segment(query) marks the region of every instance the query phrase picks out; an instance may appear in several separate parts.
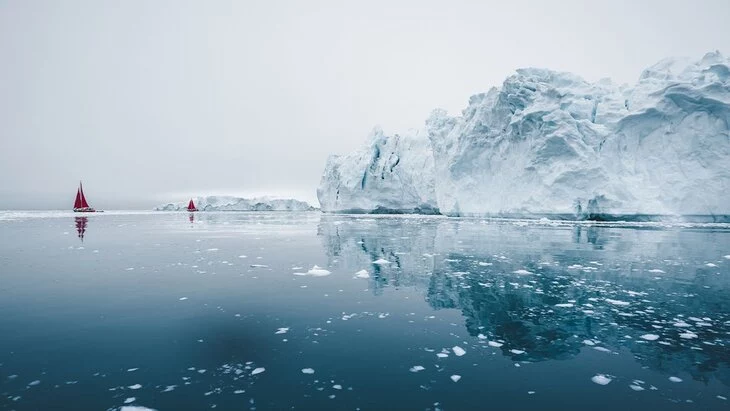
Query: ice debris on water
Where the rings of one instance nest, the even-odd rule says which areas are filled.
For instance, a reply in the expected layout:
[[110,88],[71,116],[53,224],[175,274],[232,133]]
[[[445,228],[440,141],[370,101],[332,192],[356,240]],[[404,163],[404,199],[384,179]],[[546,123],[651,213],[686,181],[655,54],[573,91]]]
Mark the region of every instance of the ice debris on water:
[[654,341],[658,339],[659,339],[659,335],[653,334],[645,334],[641,336],[640,337],[640,338],[648,341]]
[[425,369],[423,366],[417,365],[412,367],[408,370],[411,372],[415,372],[414,373],[421,371]]
[[524,269],[520,269],[512,272],[515,274],[522,275],[528,275],[533,274],[533,273]]
[[370,278],[368,271],[363,269],[355,273],[354,278],[365,279]]
[[456,356],[462,356],[466,354],[466,351],[462,348],[458,346],[454,346],[453,348],[452,346],[452,350]]
[[262,367],[258,367],[253,370],[250,375],[256,375],[264,372],[265,370],[266,369]]
[[675,376],[668,377],[669,381],[677,383],[684,381],[680,378]]
[[300,371],[304,374],[314,374],[315,372],[315,370],[311,368],[305,368]]
[[597,384],[601,385],[605,385],[609,384],[612,380],[612,378],[610,378],[603,374],[597,374],[591,378],[591,381]]
[[373,264],[383,265],[388,264],[391,262],[385,259],[381,258],[374,261],[373,260]]
[[287,327],[281,327],[283,328],[278,328],[275,334],[284,334],[288,332],[289,330],[289,328]]
[[458,382],[461,378],[461,376],[459,375],[451,375],[450,378],[453,382]]
[[330,271],[316,265],[314,265],[311,269],[304,273],[300,272],[295,272],[294,275],[305,276],[311,276],[316,277],[327,276],[331,274],[331,272]]

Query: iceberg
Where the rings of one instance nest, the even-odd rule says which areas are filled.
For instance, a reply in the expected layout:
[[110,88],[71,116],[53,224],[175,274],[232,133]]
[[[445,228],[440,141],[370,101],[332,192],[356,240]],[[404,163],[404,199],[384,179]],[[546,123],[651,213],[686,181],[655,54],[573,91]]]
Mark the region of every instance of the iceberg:
[[713,51],[699,60],[665,59],[643,71],[634,86],[618,85],[607,79],[591,83],[574,74],[534,68],[519,69],[500,86],[472,97],[460,116],[449,116],[445,110],[435,109],[420,129],[403,136],[387,136],[377,128],[363,150],[344,156],[330,156],[317,194],[324,212],[340,212],[355,209],[374,211],[380,209],[420,211],[421,204],[447,215],[535,216],[558,215],[573,218],[599,219],[620,216],[726,216],[730,214],[730,60]]
[[[200,211],[312,211],[316,209],[306,202],[294,199],[284,199],[268,197],[245,198],[230,196],[203,196],[192,198]],[[160,211],[183,211],[187,209],[188,201],[182,201],[184,202],[170,203],[158,206],[153,210]]]

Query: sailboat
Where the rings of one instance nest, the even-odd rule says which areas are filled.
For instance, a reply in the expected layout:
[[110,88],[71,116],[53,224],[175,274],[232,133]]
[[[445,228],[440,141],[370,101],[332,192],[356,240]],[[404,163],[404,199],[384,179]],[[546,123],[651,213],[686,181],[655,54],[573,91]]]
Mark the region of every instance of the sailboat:
[[198,210],[195,205],[192,198],[191,198],[188,205],[187,210],[187,211],[192,212],[198,211]]
[[97,212],[94,208],[90,207],[85,197],[83,190],[82,183],[80,182],[79,188],[78,188],[73,210],[75,212]]

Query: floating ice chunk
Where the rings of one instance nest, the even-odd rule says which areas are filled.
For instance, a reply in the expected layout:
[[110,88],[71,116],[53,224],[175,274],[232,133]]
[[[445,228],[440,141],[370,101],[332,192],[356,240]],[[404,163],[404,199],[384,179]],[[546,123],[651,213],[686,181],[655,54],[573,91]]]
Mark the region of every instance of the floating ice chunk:
[[390,263],[388,260],[381,258],[380,259],[373,261],[373,264],[383,265],[387,264],[391,264]]
[[713,263],[706,263],[705,266],[713,268],[711,267],[717,267],[717,265]]
[[205,251],[211,252],[215,252],[220,250],[217,248],[210,248]]
[[417,365],[410,368],[409,371],[415,373],[421,371],[426,369],[423,366]]
[[260,264],[251,264],[250,267],[253,268],[268,268],[268,265]]
[[444,353],[436,353],[437,357],[441,358],[445,358],[448,357],[448,354]]
[[677,383],[684,381],[680,378],[675,376],[668,377],[669,381]]
[[245,393],[245,390],[235,390],[234,393],[235,394],[237,394],[235,395],[239,394]]
[[514,354],[519,355],[525,353],[525,351],[516,349],[511,349],[510,352]]
[[640,337],[640,338],[648,341],[654,341],[658,339],[659,339],[659,335],[653,334],[645,334],[641,336]]
[[133,372],[138,370],[140,368],[131,368],[127,369],[127,372]]
[[331,274],[331,272],[316,265],[314,265],[310,270],[305,273],[297,272],[293,273],[295,274],[293,275],[306,276],[306,275],[316,277],[327,276]]
[[628,386],[635,391],[641,391],[645,390],[644,388],[640,386],[635,384],[632,384]]
[[311,368],[305,368],[301,370],[302,373],[307,374],[314,374],[315,372],[315,370]]
[[570,303],[559,303],[561,304],[556,304],[555,307],[569,308],[574,306],[574,304]]
[[494,264],[487,262],[478,262],[478,265],[481,266],[491,266]]
[[730,260],[730,255],[726,255],[724,256],[722,257],[729,260]]
[[598,347],[593,347],[593,349],[598,351],[605,352],[611,352],[610,350],[604,347],[596,346]]
[[503,344],[495,341],[488,341],[488,345],[495,348],[499,348],[503,346]]
[[458,356],[462,356],[466,354],[466,351],[462,348],[458,346],[454,346],[452,349],[455,355]]
[[130,397],[125,399],[124,404],[128,404],[133,402],[136,401],[136,397]]
[[692,326],[688,323],[680,320],[680,321],[674,323],[673,326],[678,327],[688,327]]
[[[727,399],[728,398],[721,395],[717,395],[716,398],[718,398],[718,399],[726,401]],[[724,256],[727,257],[729,256]]]
[[250,374],[251,375],[256,375],[264,372],[265,370],[265,368],[261,367],[257,367],[259,368],[255,368]]
[[528,275],[533,274],[533,273],[524,269],[520,269],[512,272],[515,274],[522,275]]
[[591,378],[591,381],[597,384],[601,385],[605,385],[609,384],[612,380],[612,378],[610,378],[605,375],[601,374],[597,374]]
[[586,345],[592,346],[595,345],[595,342],[589,339],[585,339],[587,340],[583,340],[583,343]]
[[338,384],[336,384],[332,386],[333,389],[340,390],[342,389],[342,386]]
[[489,338],[483,334],[479,333],[477,337],[479,338],[477,339],[483,340]]
[[686,332],[680,334],[679,337],[685,339],[694,339],[698,337],[698,335],[690,331],[686,331]]
[[135,385],[128,386],[128,388],[134,390],[138,390],[138,389],[142,388],[142,385],[138,384],[133,384]]
[[239,255],[238,258],[243,259],[248,257],[245,255]]
[[366,279],[371,277],[368,272],[368,271],[363,269],[355,273],[354,278]]
[[284,334],[288,332],[289,330],[289,328],[288,327],[284,327],[282,328],[278,328],[275,334]]
[[142,406],[122,406],[119,411],[157,411],[154,409]]
[[178,385],[169,385],[161,392],[170,392],[174,390],[177,386]]
[[30,386],[35,386],[40,384],[40,380],[35,380],[31,382],[27,385]]
[[453,382],[458,382],[461,378],[461,376],[459,375],[451,375],[450,378]]
[[630,303],[625,301],[617,300],[610,299],[606,298],[605,301],[611,304],[619,306],[626,306],[630,305]]
[[653,273],[664,273],[666,272],[660,269],[651,269],[649,270],[648,271],[648,272]]

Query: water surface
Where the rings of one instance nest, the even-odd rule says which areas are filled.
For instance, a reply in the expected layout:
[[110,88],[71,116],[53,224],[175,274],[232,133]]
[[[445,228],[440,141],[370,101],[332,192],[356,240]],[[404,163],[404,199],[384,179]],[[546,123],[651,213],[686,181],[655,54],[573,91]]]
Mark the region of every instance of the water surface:
[[730,393],[730,228],[722,224],[598,224],[542,221],[505,221],[408,216],[351,216],[308,213],[109,213],[81,216],[65,213],[1,212],[0,227],[0,409],[30,410],[47,409],[102,410],[133,406],[164,410],[195,409],[619,409],[727,409]]

